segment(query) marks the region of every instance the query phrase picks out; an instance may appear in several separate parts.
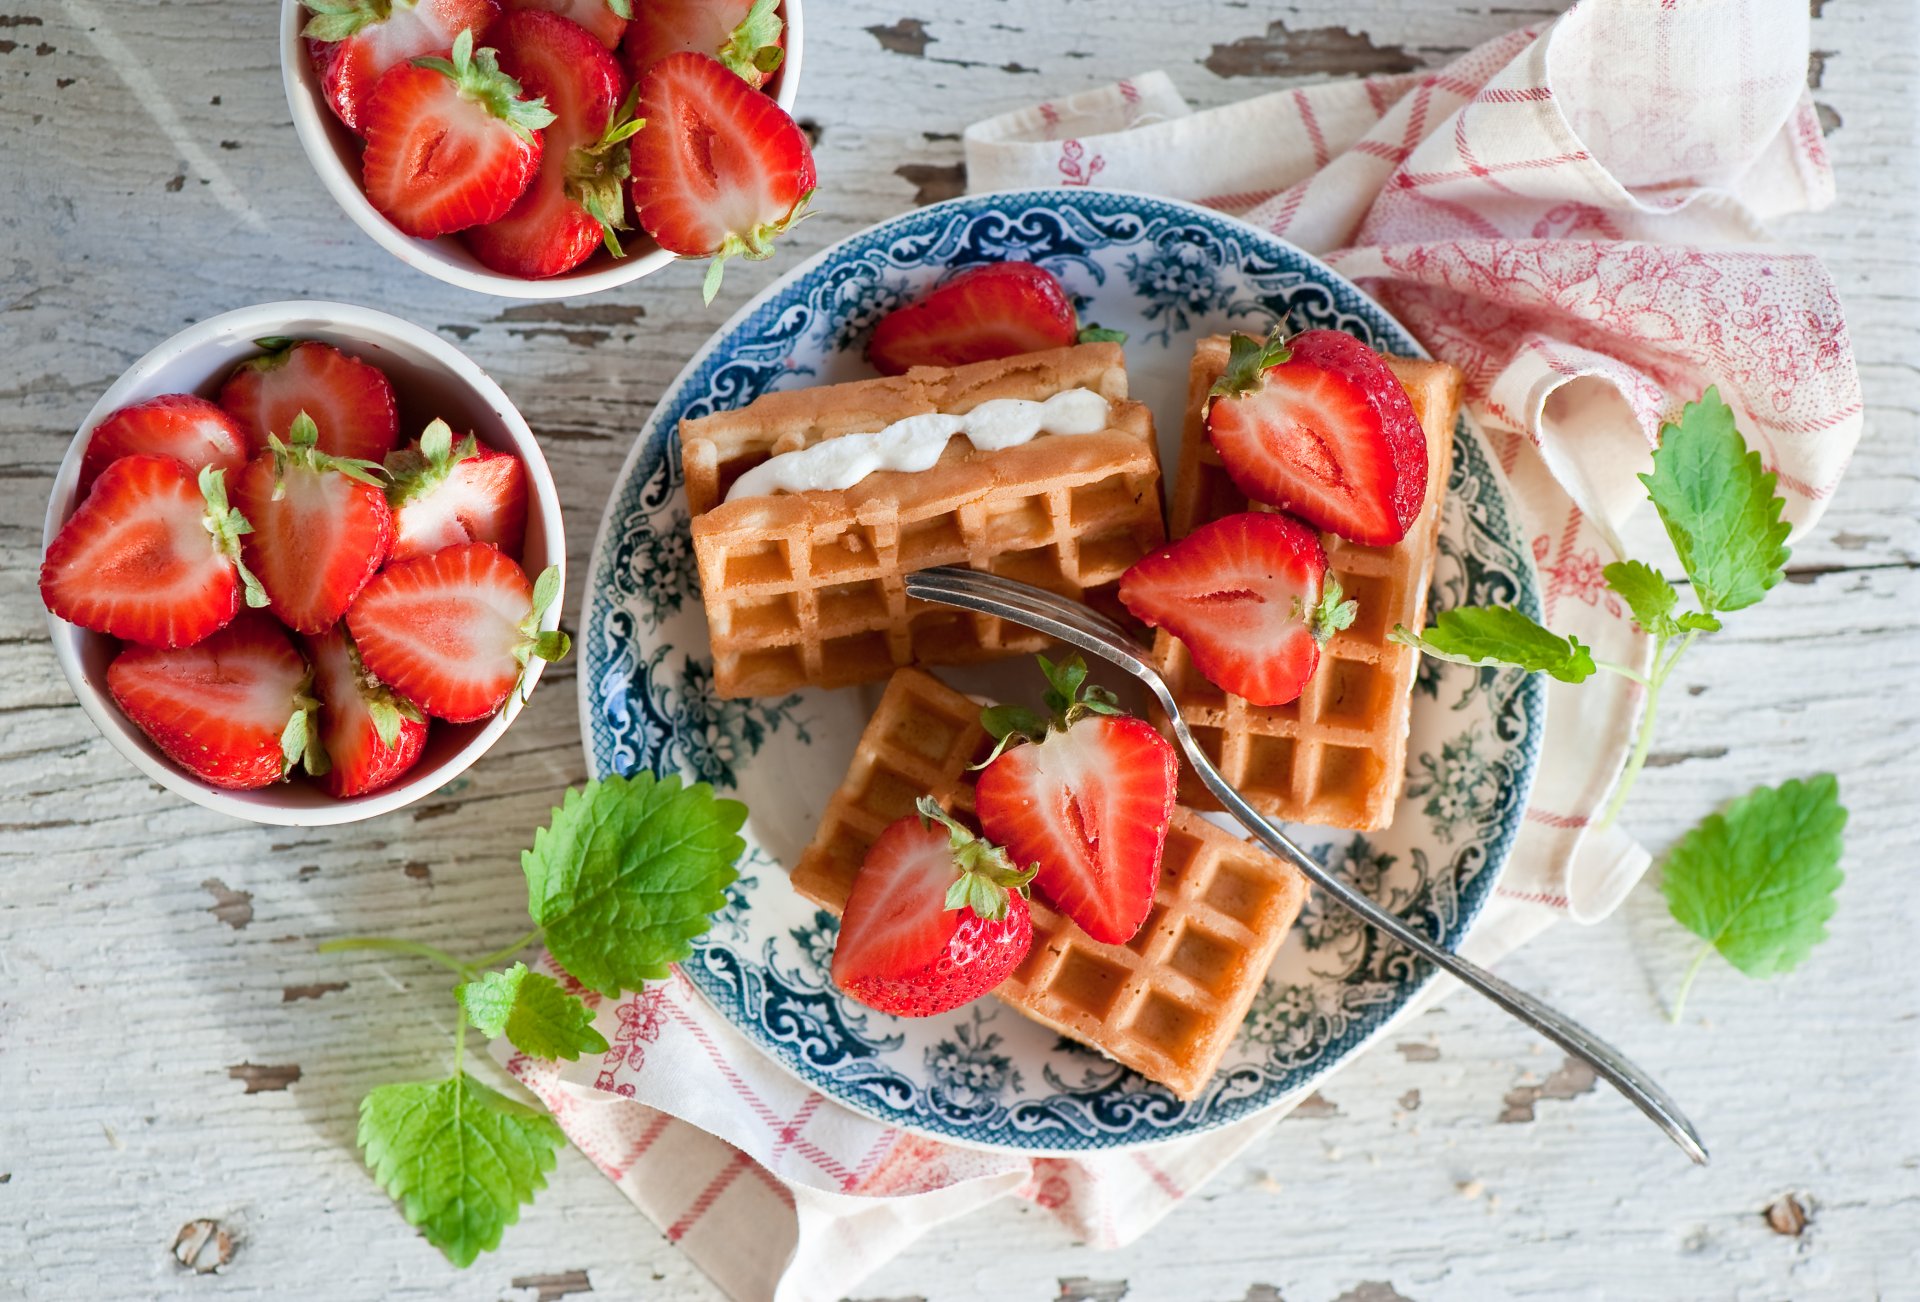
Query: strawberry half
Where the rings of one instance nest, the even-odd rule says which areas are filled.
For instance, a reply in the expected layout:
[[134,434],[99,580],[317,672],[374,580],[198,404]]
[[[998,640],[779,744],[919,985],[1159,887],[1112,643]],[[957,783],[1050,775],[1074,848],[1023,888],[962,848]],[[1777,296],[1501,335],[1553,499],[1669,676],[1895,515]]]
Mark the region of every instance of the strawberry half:
[[244,542],[245,556],[266,591],[273,614],[294,631],[315,635],[334,625],[386,559],[393,538],[392,518],[375,463],[332,457],[315,450],[316,426],[303,414],[294,419],[289,443],[270,435],[271,450],[254,458],[236,484],[235,499],[254,527]]
[[49,612],[73,624],[144,646],[183,647],[200,641],[233,620],[243,596],[249,606],[264,606],[268,598],[242,560],[241,538],[252,529],[243,513],[229,507],[223,471],[210,466],[196,472],[180,460],[168,456],[132,455],[111,462],[49,545],[40,571],[40,593]]
[[391,481],[386,495],[394,516],[394,538],[388,561],[411,560],[463,542],[485,542],[518,560],[524,541],[528,496],[525,465],[514,455],[484,447],[470,434],[455,447],[449,426],[437,419],[426,428],[417,444],[389,455],[385,466]]
[[344,626],[336,625],[325,633],[305,640],[314,673],[314,689],[320,701],[319,736],[329,763],[320,783],[329,794],[342,799],[366,794],[391,784],[411,768],[422,755],[429,727],[417,708],[397,696],[366,671]]
[[301,31],[332,110],[347,127],[363,134],[364,106],[383,74],[408,59],[447,51],[464,29],[483,35],[498,13],[498,0],[303,0],[312,16]]
[[247,612],[194,646],[172,649],[128,646],[107,667],[108,690],[121,710],[176,764],[213,785],[231,789],[258,789],[283,779],[296,763],[306,763],[310,772],[325,773],[327,757],[318,747],[309,669],[285,631],[265,614]]
[[976,811],[984,833],[1018,862],[1037,864],[1035,887],[1095,940],[1117,944],[1130,940],[1147,918],[1158,882],[1165,839],[1176,798],[1177,758],[1172,746],[1148,722],[1123,714],[1111,694],[1095,687],[1082,692],[1088,670],[1078,655],[1057,666],[1041,655],[1039,661],[1048,681],[1047,717],[1021,707],[991,706],[981,720],[1002,747],[981,772],[976,785]]
[[867,357],[882,375],[901,375],[914,366],[952,367],[1089,342],[1125,340],[1124,333],[1080,324],[1073,303],[1058,278],[1031,262],[986,263],[960,272],[913,303],[894,309],[878,321],[868,342]]
[[1389,545],[1403,538],[1424,501],[1427,479],[1426,434],[1403,387],[1382,358],[1358,340],[1339,331],[1315,329],[1284,339],[1281,325],[1264,341],[1233,335],[1228,370],[1212,388],[1206,413],[1207,432],[1235,485],[1250,499],[1291,512],[1315,527],[1362,545]]
[[245,436],[234,420],[216,404],[192,395],[174,394],[161,396],[114,411],[95,428],[87,444],[80,471],[78,493],[83,498],[106,466],[120,457],[137,454],[170,456],[197,470],[209,466],[225,472],[238,472],[250,454]]
[[489,716],[507,700],[532,657],[553,661],[565,656],[570,641],[562,631],[539,629],[541,618],[559,594],[559,567],[550,567],[531,585],[518,565],[488,544],[466,542],[418,559],[391,565],[368,584],[345,616],[365,666],[379,679],[431,715],[453,722],[470,722]]
[[1143,557],[1122,576],[1118,595],[1129,611],[1148,625],[1165,629],[1185,643],[1196,667],[1213,684],[1255,705],[1272,706],[1295,700],[1318,665],[1322,648],[1335,632],[1352,625],[1358,604],[1344,598],[1338,579],[1326,576],[1326,556],[1316,533],[1302,522],[1278,513],[1248,512],[1227,516],[1199,527],[1185,538]]
[[754,261],[772,256],[774,240],[800,219],[815,185],[815,165],[804,133],[772,98],[759,94],[713,57],[680,52],[658,61],[640,81],[638,113],[650,124],[630,141],[631,196],[640,225],[661,247],[681,256],[712,258],[702,289],[707,303],[718,293],[726,260],[737,255]]
[[251,455],[268,450],[270,436],[288,437],[295,417],[305,412],[319,429],[319,450],[330,455],[379,461],[398,441],[397,407],[392,385],[382,370],[325,343],[272,337],[254,341],[265,353],[237,364],[221,387],[220,404],[244,432]]
[[779,13],[779,0],[644,0],[622,43],[622,56],[636,81],[669,55],[686,52],[711,56],[756,90],[763,87],[784,61],[784,23]]
[[[618,46],[628,27],[631,16],[631,0],[503,0],[504,7],[509,13],[523,11],[545,11],[571,21],[590,33],[604,49],[612,50]],[[489,33],[490,40],[496,33]]]
[[615,231],[628,228],[624,186],[631,156],[625,142],[645,124],[621,109],[629,82],[618,61],[581,26],[555,14],[532,10],[507,14],[494,29],[501,68],[520,82],[525,94],[539,97],[556,116],[543,133],[539,171],[520,199],[502,219],[466,232],[465,241],[482,263],[497,271],[532,279],[558,275],[579,265],[604,244],[614,258],[624,255]]
[[993,990],[1019,965],[1031,946],[1033,925],[1024,892],[1034,873],[1015,870],[1004,852],[956,823],[929,797],[918,800],[919,816],[905,816],[886,827],[870,848],[853,883],[843,912],[831,967],[834,983],[851,997],[885,1013],[906,1017],[926,1017],[949,1011]]
[[493,49],[474,50],[471,30],[460,32],[449,58],[422,57],[395,66],[382,77],[364,109],[363,187],[371,204],[406,234],[429,239],[501,219],[511,210],[537,173],[542,150],[540,131],[555,119],[542,101],[523,98],[519,84],[500,70]]

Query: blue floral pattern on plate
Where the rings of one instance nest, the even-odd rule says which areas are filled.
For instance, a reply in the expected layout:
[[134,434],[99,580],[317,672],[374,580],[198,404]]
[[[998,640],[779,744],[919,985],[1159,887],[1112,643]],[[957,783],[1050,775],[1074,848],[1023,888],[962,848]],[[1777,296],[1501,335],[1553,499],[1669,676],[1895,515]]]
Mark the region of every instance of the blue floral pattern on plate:
[[[819,810],[839,782],[879,689],[799,693],[778,700],[722,701],[713,694],[675,435],[680,419],[738,407],[771,390],[867,377],[861,349],[875,319],[960,267],[1010,258],[1039,262],[1061,277],[1088,320],[1128,331],[1130,386],[1153,410],[1167,466],[1174,464],[1191,349],[1198,337],[1231,329],[1262,332],[1277,318],[1345,330],[1388,352],[1421,350],[1373,301],[1311,257],[1259,230],[1193,205],[1119,192],[1077,189],[969,196],[908,213],[848,238],[795,269],[734,315],[670,386],[632,450],[601,525],[580,622],[582,727],[592,772],[684,771],[748,802],[749,856],[721,919],[682,967],[694,985],[758,1047],[823,1093],[883,1121],[967,1144],[1049,1154],[1115,1148],[1192,1135],[1250,1115],[1311,1086],[1383,1030],[1433,976],[1429,966],[1335,910],[1310,901],[1214,1080],[1191,1103],[989,1000],[919,1022],[893,1019],[843,999],[827,977],[836,921],[791,892],[783,871],[810,839]],[[1545,699],[1540,684],[1522,674],[1428,663],[1416,685],[1406,791],[1392,828],[1366,837],[1299,828],[1303,840],[1427,934],[1457,946],[1490,894],[1518,827],[1538,757]],[[1501,473],[1479,433],[1463,419],[1457,437],[1432,595],[1435,609],[1499,600],[1539,615],[1538,581]],[[969,691],[1026,690],[1028,666],[946,675]]]

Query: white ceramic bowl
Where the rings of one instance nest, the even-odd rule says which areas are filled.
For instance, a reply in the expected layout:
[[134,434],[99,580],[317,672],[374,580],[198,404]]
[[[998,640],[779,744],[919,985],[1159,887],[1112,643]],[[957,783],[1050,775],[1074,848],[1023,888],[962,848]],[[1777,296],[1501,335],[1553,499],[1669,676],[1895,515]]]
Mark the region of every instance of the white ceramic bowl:
[[[486,268],[456,235],[426,241],[404,234],[370,204],[361,187],[360,141],[336,118],[327,102],[300,33],[308,14],[300,0],[282,0],[280,51],[283,80],[297,137],[326,189],[344,211],[373,240],[408,265],[445,282],[471,290],[517,299],[552,300],[583,296],[635,281],[673,262],[675,256],[653,246],[643,233],[633,232],[634,252],[617,261],[601,249],[574,271],[542,280],[506,275]],[[776,101],[791,115],[799,84],[803,45],[802,0],[783,0],[786,57],[770,85]]]
[[[435,415],[493,447],[515,453],[526,465],[530,489],[523,564],[531,578],[551,564],[565,566],[565,544],[557,492],[543,455],[528,425],[498,385],[457,349],[429,332],[383,312],[342,303],[294,301],[257,305],[216,316],[175,334],[133,365],[103,394],[80,427],[57,473],[43,531],[43,550],[73,510],[84,447],[98,423],[121,407],[167,393],[192,393],[212,399],[234,363],[260,352],[253,340],[271,335],[320,340],[380,367],[394,383],[403,434],[415,435]],[[516,692],[503,710],[488,720],[461,726],[434,721],[423,757],[409,773],[393,785],[360,797],[337,800],[303,778],[252,791],[233,791],[206,784],[172,763],[115,705],[106,687],[106,673],[120,643],[48,615],[54,651],[80,702],[108,739],[140,770],[194,803],[252,822],[293,826],[322,826],[362,820],[410,804],[462,773],[494,744],[517,716],[524,692]],[[563,603],[557,600],[546,614],[542,627],[557,628]],[[529,664],[526,691],[539,679],[541,660]]]

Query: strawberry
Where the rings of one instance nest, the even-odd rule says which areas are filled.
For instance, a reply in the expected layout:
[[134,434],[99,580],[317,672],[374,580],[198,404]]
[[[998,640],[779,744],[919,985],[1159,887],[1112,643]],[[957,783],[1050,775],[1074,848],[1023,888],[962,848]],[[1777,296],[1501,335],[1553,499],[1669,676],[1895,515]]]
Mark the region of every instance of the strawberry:
[[[628,27],[631,14],[631,0],[502,0],[507,13],[519,11],[546,11],[567,19],[588,31],[604,49],[612,50],[618,47]],[[490,40],[497,33],[489,33]]]
[[283,629],[263,613],[243,612],[225,627],[193,646],[178,648],[127,647],[108,665],[107,686],[118,707],[176,764],[213,785],[231,789],[258,789],[283,779],[296,763],[306,762],[310,772],[324,773],[327,759],[318,746],[309,668]]
[[176,648],[199,642],[234,619],[244,594],[248,606],[264,606],[268,598],[242,560],[241,537],[252,529],[244,515],[228,505],[223,471],[208,465],[196,472],[177,458],[142,454],[122,457],[110,463],[49,545],[40,572],[40,593],[49,612],[71,623],[141,645]]
[[411,58],[448,51],[464,29],[483,35],[499,11],[497,0],[303,0],[312,16],[303,28],[311,57],[332,110],[347,127],[364,135],[364,106],[384,73]]
[[425,557],[393,564],[368,584],[345,616],[365,665],[377,678],[433,716],[453,722],[470,722],[490,715],[507,700],[532,656],[552,661],[565,656],[570,640],[559,630],[540,631],[541,618],[559,594],[559,568],[550,567],[531,585],[521,568],[495,548],[478,542],[458,544]]
[[1077,342],[1125,341],[1121,332],[1080,325],[1072,302],[1060,280],[1041,267],[1024,261],[982,264],[960,272],[913,303],[894,309],[878,321],[868,343],[868,358],[883,375],[899,375],[916,365],[950,367],[1072,345]]
[[319,737],[329,762],[320,785],[337,799],[359,796],[392,784],[421,758],[429,727],[417,708],[398,697],[366,671],[344,626],[337,625],[321,635],[306,638],[306,649],[314,671],[314,689],[320,700]]
[[1319,663],[1321,648],[1334,633],[1352,624],[1358,604],[1344,599],[1338,579],[1326,575],[1326,556],[1316,533],[1298,520],[1279,513],[1245,512],[1217,519],[1136,562],[1122,577],[1118,595],[1129,611],[1148,625],[1167,629],[1187,646],[1196,667],[1213,684],[1256,705],[1269,706],[1294,701]]
[[470,434],[455,447],[449,426],[437,419],[427,427],[418,443],[389,455],[386,466],[390,481],[386,495],[394,514],[394,539],[389,561],[403,561],[430,554],[459,543],[474,541],[489,543],[517,561],[524,541],[528,492],[525,465],[513,455],[484,447]]
[[717,60],[755,89],[762,88],[784,61],[784,24],[779,13],[779,0],[644,0],[622,43],[622,56],[636,81],[667,56],[683,52],[704,54]]
[[542,101],[523,98],[519,84],[500,70],[493,49],[474,50],[471,30],[459,33],[449,58],[425,57],[398,64],[383,76],[364,107],[363,187],[371,204],[404,233],[419,238],[432,238],[498,220],[511,210],[537,172],[543,146],[539,131],[555,119]]
[[392,450],[399,438],[395,394],[384,372],[325,343],[273,337],[254,341],[265,353],[239,363],[223,383],[219,403],[244,431],[251,455],[268,450],[270,434],[287,439],[295,416],[305,411],[319,428],[319,451],[341,457],[378,460]]
[[78,493],[83,498],[108,463],[133,453],[174,457],[195,470],[207,465],[231,474],[244,467],[249,451],[244,434],[231,417],[214,403],[192,395],[171,393],[120,409],[107,416],[94,430],[87,443],[80,470]]
[[702,289],[707,303],[717,294],[726,260],[737,255],[756,260],[772,256],[772,241],[799,220],[816,183],[814,161],[804,133],[774,100],[753,90],[716,60],[700,54],[678,52],[658,61],[640,81],[638,113],[652,125],[633,137],[630,150],[631,191],[640,226],[663,248],[682,256],[712,258]]
[[1336,330],[1315,329],[1284,339],[1280,325],[1265,341],[1234,334],[1228,369],[1211,391],[1206,412],[1207,432],[1236,487],[1252,500],[1292,512],[1313,526],[1362,545],[1389,545],[1403,538],[1424,501],[1427,478],[1427,446],[1424,430],[1404,389],[1383,359],[1357,339]]
[[1017,861],[1037,864],[1036,888],[1097,941],[1119,944],[1131,939],[1146,919],[1157,886],[1164,843],[1176,796],[1177,759],[1173,748],[1148,722],[1123,714],[1110,692],[1084,686],[1088,668],[1077,655],[1058,665],[1038,656],[1047,683],[1048,718],[1022,707],[990,706],[981,720],[1001,745],[977,778],[977,814],[984,833]]
[[556,116],[543,133],[539,171],[520,198],[502,219],[466,232],[465,241],[482,263],[499,272],[531,278],[557,275],[578,266],[604,244],[612,256],[624,256],[615,231],[628,228],[624,190],[631,155],[625,142],[644,125],[621,107],[629,82],[617,60],[580,25],[551,13],[532,10],[507,14],[494,29],[501,69],[519,81],[525,94],[539,97]]
[[949,1011],[993,990],[1020,964],[1032,944],[1032,923],[1024,889],[1034,873],[1015,870],[1002,850],[961,827],[928,796],[917,801],[919,816],[903,816],[884,829],[867,852],[845,904],[831,967],[833,981],[851,997],[883,1012],[904,1017],[926,1017]]
[[270,435],[270,450],[255,457],[236,484],[235,498],[254,528],[244,543],[246,560],[260,578],[274,613],[293,631],[315,635],[334,625],[386,559],[393,537],[392,516],[374,463],[317,453],[315,424],[303,413],[294,419],[288,443]]

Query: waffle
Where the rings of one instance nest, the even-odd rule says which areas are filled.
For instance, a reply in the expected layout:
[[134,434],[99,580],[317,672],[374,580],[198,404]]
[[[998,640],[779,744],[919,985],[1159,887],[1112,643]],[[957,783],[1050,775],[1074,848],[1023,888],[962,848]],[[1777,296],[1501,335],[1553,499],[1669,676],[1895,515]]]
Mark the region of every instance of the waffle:
[[[1216,687],[1195,668],[1184,645],[1164,629],[1156,634],[1153,661],[1167,679],[1195,738],[1227,780],[1264,814],[1281,820],[1366,831],[1388,825],[1402,786],[1417,651],[1386,640],[1395,624],[1423,627],[1459,400],[1460,372],[1440,362],[1388,357],[1426,432],[1430,467],[1425,504],[1401,543],[1369,548],[1323,534],[1329,572],[1358,604],[1357,620],[1326,643],[1321,663],[1298,700],[1281,706],[1257,707]],[[1199,525],[1232,513],[1259,508],[1236,489],[1206,435],[1203,404],[1229,359],[1229,340],[1219,335],[1200,342],[1193,360],[1178,472],[1169,514],[1170,536],[1180,539]],[[1181,800],[1200,808],[1220,808],[1189,769],[1182,768]]]
[[[1034,940],[1027,959],[994,993],[1015,1010],[1191,1099],[1205,1086],[1235,1034],[1306,897],[1307,883],[1292,868],[1184,808],[1176,809],[1170,825],[1155,902],[1141,931],[1126,945],[1097,943],[1035,893],[1031,901]],[[801,895],[838,914],[868,849],[886,825],[911,812],[918,796],[928,793],[966,823],[973,817],[972,765],[990,753],[992,741],[978,723],[979,704],[916,668],[896,671],[863,735],[847,777],[829,804],[812,843],[790,874]]]
[[[1015,624],[906,599],[903,576],[913,570],[954,563],[1013,577],[1114,611],[1117,579],[1131,563],[1163,541],[1158,459],[1149,410],[1126,399],[1127,380],[1118,344],[1090,344],[951,369],[917,368],[903,376],[767,394],[740,410],[683,421],[680,430],[694,546],[714,656],[716,691],[723,697],[778,695],[802,686],[834,687],[878,679],[910,663],[964,663],[1041,650],[1048,640]],[[1021,446],[984,454],[956,436],[933,468],[918,473],[879,471],[847,490],[775,494],[723,500],[734,479],[769,457],[844,434],[875,431],[904,416],[932,412],[964,413],[991,397],[1041,399],[1078,386],[1099,392],[1113,403],[1110,429],[1086,435],[1048,435]]]

